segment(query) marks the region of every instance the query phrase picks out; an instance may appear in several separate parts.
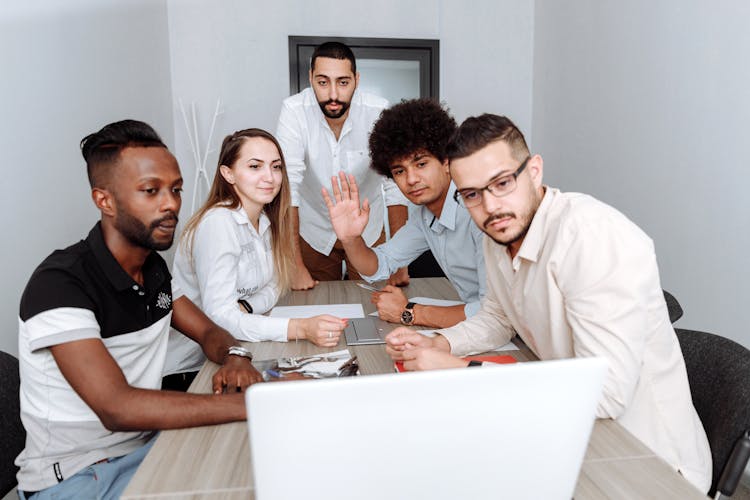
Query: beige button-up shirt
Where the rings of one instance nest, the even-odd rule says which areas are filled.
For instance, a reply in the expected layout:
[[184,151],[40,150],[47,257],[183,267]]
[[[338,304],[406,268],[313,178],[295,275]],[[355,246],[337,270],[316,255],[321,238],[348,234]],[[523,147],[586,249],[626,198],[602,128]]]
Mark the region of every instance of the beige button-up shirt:
[[679,471],[702,491],[707,491],[711,481],[711,454],[705,432],[693,406],[683,357],[669,318],[662,292],[653,244],[649,237],[617,210],[587,195],[562,192],[548,187],[518,254],[511,260],[506,248],[486,236],[483,243],[488,287],[480,312],[454,327],[438,331],[449,340],[453,354],[462,355],[490,350],[508,342],[516,333],[541,360],[577,357],[598,356],[608,359],[609,369],[596,416],[616,420]]

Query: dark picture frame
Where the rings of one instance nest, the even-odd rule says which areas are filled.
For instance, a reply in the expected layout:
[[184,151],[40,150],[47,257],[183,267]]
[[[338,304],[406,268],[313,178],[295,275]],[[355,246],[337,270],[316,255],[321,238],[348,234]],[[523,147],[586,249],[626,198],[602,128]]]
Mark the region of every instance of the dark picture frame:
[[351,48],[357,59],[371,59],[409,61],[417,61],[419,65],[419,77],[420,97],[426,97],[439,98],[439,40],[429,39],[364,38],[360,37],[289,36],[289,61],[290,95],[296,94],[309,86],[308,76],[309,62],[315,47],[327,41],[337,41],[345,44]]

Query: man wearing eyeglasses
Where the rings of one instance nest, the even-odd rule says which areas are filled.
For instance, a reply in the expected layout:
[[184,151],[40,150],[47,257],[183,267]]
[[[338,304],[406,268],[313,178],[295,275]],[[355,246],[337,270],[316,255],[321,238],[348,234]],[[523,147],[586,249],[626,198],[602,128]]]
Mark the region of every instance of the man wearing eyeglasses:
[[487,293],[477,314],[456,326],[438,331],[439,335],[431,339],[400,327],[386,337],[388,354],[412,370],[475,366],[457,356],[496,349],[517,334],[541,360],[596,356],[608,359],[609,369],[596,416],[615,419],[705,493],[711,483],[711,455],[706,436],[692,402],[683,356],[670,322],[661,287],[653,243],[649,237],[617,210],[587,195],[561,192],[542,183],[543,163],[540,155],[531,155],[520,131],[507,117],[484,115],[467,119],[454,135],[448,150],[451,175],[457,187],[456,198],[466,206],[476,224],[488,235],[483,242],[488,282]]
[[416,304],[408,300],[402,289],[389,285],[371,295],[380,318],[386,321],[410,325],[415,324],[441,328],[454,325],[477,312],[485,288],[484,259],[481,242],[483,238],[482,231],[473,223],[467,210],[454,201],[455,188],[450,178],[445,147],[456,128],[456,122],[439,103],[429,99],[417,99],[403,102],[383,112],[373,128],[369,141],[372,168],[382,175],[392,179],[406,197],[417,207],[407,222],[390,241],[373,248],[369,248],[362,236],[368,220],[370,207],[365,199],[360,206],[359,189],[352,175],[332,179],[335,204],[324,189],[323,194],[337,238],[341,241],[347,256],[365,279],[371,282],[386,279],[398,269],[409,264],[429,249],[465,304],[446,306]]

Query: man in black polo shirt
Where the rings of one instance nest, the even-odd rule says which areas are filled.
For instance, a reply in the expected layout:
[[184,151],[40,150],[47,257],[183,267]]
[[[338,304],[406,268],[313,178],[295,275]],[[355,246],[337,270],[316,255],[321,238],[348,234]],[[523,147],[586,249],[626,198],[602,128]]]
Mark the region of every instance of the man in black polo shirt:
[[[178,289],[172,289],[169,269],[157,251],[171,247],[181,203],[182,180],[177,162],[150,125],[130,120],[113,123],[83,139],[81,146],[86,163],[94,202],[102,216],[85,240],[50,255],[34,272],[20,301],[19,336],[21,418],[27,431],[26,446],[17,459],[20,498],[118,498],[150,445],[155,430],[222,423],[246,418],[241,389],[262,379],[249,362],[251,357],[230,334],[213,323]],[[214,395],[199,395],[159,390],[170,324],[200,344],[208,358],[223,365],[213,379]]]

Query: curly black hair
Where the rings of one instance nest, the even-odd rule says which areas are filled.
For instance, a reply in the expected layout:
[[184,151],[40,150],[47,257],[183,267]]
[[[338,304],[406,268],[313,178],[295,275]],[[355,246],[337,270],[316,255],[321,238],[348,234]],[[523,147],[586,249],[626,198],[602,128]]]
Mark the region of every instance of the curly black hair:
[[427,98],[411,100],[402,100],[399,104],[383,111],[374,126],[369,138],[369,146],[372,168],[382,175],[392,178],[390,167],[395,161],[424,150],[442,162],[446,159],[446,145],[457,127],[456,121],[448,114],[448,109],[435,100]]

